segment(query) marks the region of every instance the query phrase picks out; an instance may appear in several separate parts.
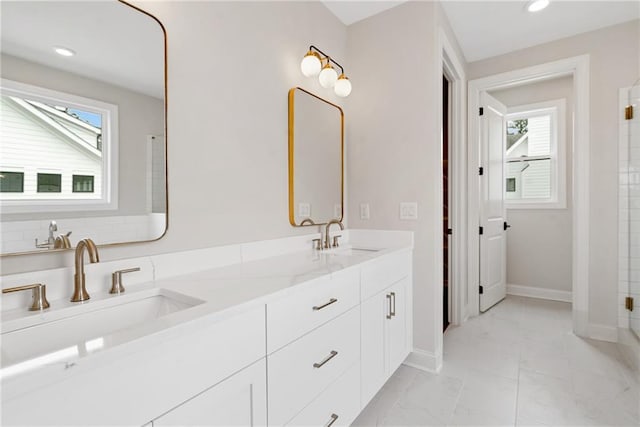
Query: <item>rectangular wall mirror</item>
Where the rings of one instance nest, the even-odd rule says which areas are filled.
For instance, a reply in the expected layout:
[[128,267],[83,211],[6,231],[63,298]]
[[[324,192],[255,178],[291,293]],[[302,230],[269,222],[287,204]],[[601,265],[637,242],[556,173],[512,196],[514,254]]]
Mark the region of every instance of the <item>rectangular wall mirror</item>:
[[343,220],[343,211],[344,115],[341,108],[301,88],[292,88],[289,92],[289,219],[292,226],[302,226],[324,224],[333,219]]
[[29,1],[3,2],[1,19],[0,120],[0,249],[2,255],[70,249],[81,239],[90,237],[99,245],[105,245],[154,240],[164,235],[167,225],[166,127],[166,39],[163,27],[154,17],[124,2],[114,0],[93,2],[63,1]]

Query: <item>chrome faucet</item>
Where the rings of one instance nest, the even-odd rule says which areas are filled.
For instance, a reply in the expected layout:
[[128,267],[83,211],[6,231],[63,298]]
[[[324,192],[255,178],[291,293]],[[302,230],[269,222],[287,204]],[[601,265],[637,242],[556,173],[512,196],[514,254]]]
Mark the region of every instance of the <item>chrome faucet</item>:
[[86,248],[89,255],[89,259],[91,263],[99,262],[99,257],[98,250],[94,242],[91,239],[87,238],[79,241],[76,247],[75,254],[74,292],[70,302],[81,302],[89,299],[90,297],[86,289],[85,283],[84,262],[84,252]]
[[[341,221],[337,219],[333,219],[327,223],[325,230],[325,239],[324,248],[328,250],[331,246],[330,241],[330,228],[332,224],[336,224],[339,225],[340,229],[344,231],[344,226]],[[339,237],[340,236],[335,236],[334,238],[334,242],[333,247],[337,247],[338,246],[337,241],[337,237]]]

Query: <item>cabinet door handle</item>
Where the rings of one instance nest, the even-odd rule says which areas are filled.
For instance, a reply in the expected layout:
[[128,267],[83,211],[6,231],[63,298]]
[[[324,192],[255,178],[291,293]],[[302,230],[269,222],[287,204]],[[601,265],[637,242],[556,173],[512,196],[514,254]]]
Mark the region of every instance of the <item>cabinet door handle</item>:
[[331,427],[339,417],[337,414],[333,413],[334,414],[331,414],[329,422],[327,424],[326,423],[324,427]]
[[314,311],[318,311],[338,301],[336,298],[331,298],[328,302],[319,306],[316,306],[312,307]]
[[388,313],[386,316],[387,319],[391,319],[392,317],[392,301],[391,294],[387,294],[386,297],[387,298],[389,303],[388,308]]
[[390,294],[392,298],[392,302],[391,317],[397,316],[396,315],[396,296],[395,292],[391,292]]
[[331,353],[324,359],[320,362],[318,363],[314,363],[313,366],[315,368],[320,368],[328,362],[338,354],[338,352],[336,351],[331,351]]

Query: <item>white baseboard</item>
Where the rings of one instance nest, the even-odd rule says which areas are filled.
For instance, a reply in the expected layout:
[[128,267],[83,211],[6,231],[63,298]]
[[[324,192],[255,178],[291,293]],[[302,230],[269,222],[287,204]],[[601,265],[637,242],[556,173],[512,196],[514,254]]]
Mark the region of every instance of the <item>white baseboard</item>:
[[418,349],[414,349],[408,356],[402,364],[431,373],[438,373],[442,368],[442,351],[438,352],[439,354]]
[[618,328],[614,326],[610,326],[590,323],[587,329],[588,337],[592,339],[611,342],[618,343]]
[[511,295],[551,300],[565,302],[572,302],[572,292],[552,289],[535,287],[512,284],[507,284],[507,294]]

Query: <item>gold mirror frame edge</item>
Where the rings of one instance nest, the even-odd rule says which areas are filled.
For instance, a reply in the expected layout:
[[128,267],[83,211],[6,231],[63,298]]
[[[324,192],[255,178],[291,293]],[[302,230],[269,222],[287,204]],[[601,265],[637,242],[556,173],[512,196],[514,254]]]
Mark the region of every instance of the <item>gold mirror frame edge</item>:
[[339,220],[342,222],[344,218],[344,113],[341,107],[326,100],[300,87],[292,87],[288,93],[288,162],[289,172],[288,176],[289,190],[289,223],[294,227],[305,227],[326,225],[326,222],[322,223],[307,224],[303,225],[295,223],[294,190],[294,104],[294,96],[297,89],[325,103],[338,109],[340,113],[340,128],[341,170],[340,168],[341,193],[340,198],[341,212]]
[[[168,176],[168,113],[168,92],[167,75],[168,71],[167,56],[167,34],[166,29],[160,20],[150,13],[124,0],[115,0],[120,3],[148,16],[157,22],[162,30],[164,36],[163,40],[164,68],[164,119],[165,124],[164,129],[165,133],[164,137],[165,159],[165,215],[165,231],[157,238],[148,240],[132,241],[103,244],[96,245],[101,248],[147,243],[157,241],[161,239],[166,235],[169,228],[169,205]],[[67,249],[51,249],[39,251],[31,251],[8,253],[0,253],[0,258],[27,255],[33,255],[57,253],[75,250],[75,247]]]

